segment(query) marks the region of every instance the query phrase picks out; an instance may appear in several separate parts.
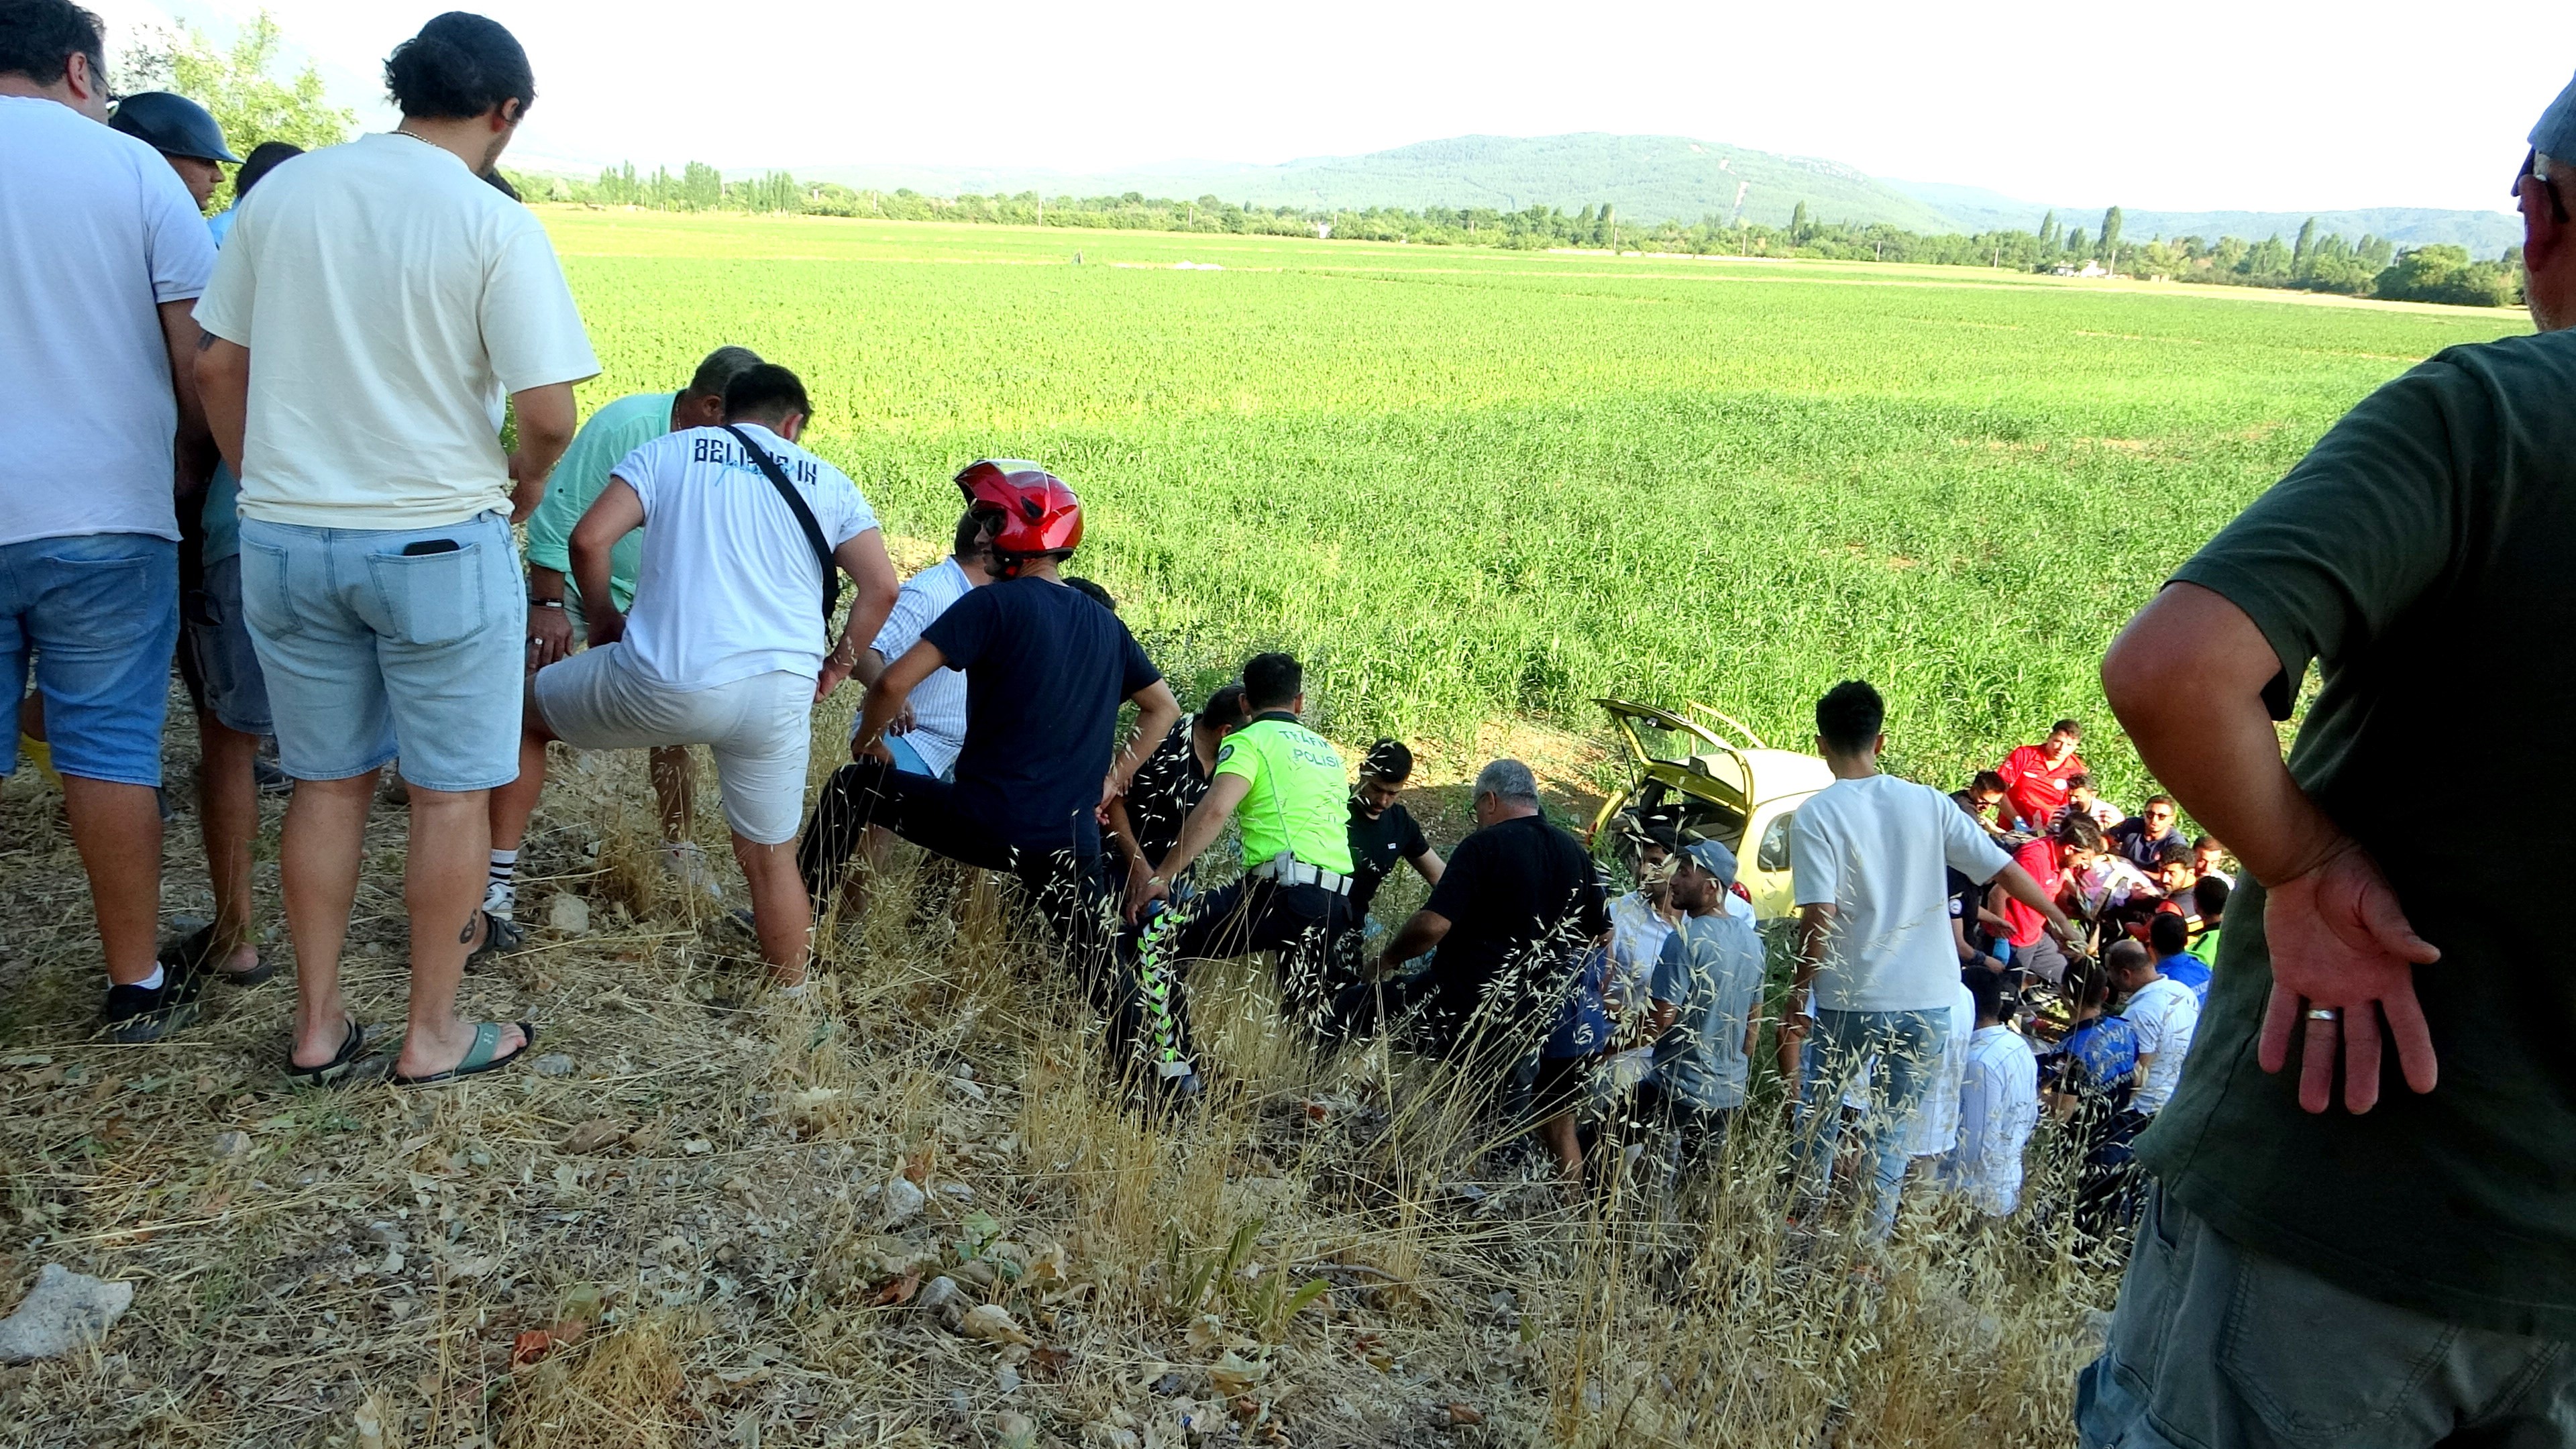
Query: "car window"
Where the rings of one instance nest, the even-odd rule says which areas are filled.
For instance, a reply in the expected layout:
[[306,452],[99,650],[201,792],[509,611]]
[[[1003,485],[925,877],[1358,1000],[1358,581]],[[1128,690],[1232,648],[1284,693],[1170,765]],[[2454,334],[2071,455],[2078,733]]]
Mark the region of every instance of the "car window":
[[1758,868],[1769,873],[1790,869],[1790,827],[1797,810],[1792,809],[1783,812],[1773,818],[1762,832],[1757,857]]
[[1633,731],[1647,759],[1672,764],[1686,764],[1704,743],[1686,732],[1664,728],[1650,718],[1630,715],[1625,721]]

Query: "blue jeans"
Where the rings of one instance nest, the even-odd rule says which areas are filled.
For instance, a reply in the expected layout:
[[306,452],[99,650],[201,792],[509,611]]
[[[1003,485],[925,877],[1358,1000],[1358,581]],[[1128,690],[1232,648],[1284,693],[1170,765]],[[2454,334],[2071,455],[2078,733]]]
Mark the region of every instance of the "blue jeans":
[[934,778],[954,778],[950,776],[943,777],[931,770],[915,748],[902,737],[890,734],[884,737],[884,743],[893,758],[895,768],[902,772]]
[[400,755],[404,779],[427,790],[463,792],[493,788],[516,779],[526,654],[525,592],[514,541],[503,515],[491,511],[457,524],[417,530],[343,530],[287,525],[246,517],[240,520],[242,598],[268,688],[283,769],[298,779],[333,780],[365,775]]
[[[36,684],[43,696],[54,765],[58,773],[101,782],[156,787],[162,782],[161,751],[170,664],[178,630],[177,544],[169,540],[131,532],[36,539],[0,546],[0,679],[13,706],[24,689],[32,651]],[[15,725],[0,751],[0,776],[15,771]]]
[[1830,1187],[1834,1160],[1839,1143],[1843,1097],[1864,1070],[1869,1073],[1868,1103],[1858,1124],[1873,1179],[1868,1215],[1870,1236],[1882,1238],[1891,1233],[1907,1164],[1906,1127],[1922,1103],[1943,1052],[1949,1013],[1945,1010],[1877,1012],[1818,1010],[1804,1060],[1799,1096],[1799,1126],[1792,1143],[1801,1197],[1820,1201]]

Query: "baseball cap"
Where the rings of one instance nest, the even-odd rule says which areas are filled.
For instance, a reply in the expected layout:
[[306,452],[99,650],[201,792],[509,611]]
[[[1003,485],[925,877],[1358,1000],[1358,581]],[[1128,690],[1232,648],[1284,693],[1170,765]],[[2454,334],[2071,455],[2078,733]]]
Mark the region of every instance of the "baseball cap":
[[1684,852],[1701,868],[1717,878],[1722,885],[1733,886],[1737,877],[1738,863],[1732,852],[1720,842],[1713,840],[1701,840],[1684,847]]
[[2544,111],[2527,139],[2537,153],[2559,160],[2576,162],[2576,80],[2571,80]]

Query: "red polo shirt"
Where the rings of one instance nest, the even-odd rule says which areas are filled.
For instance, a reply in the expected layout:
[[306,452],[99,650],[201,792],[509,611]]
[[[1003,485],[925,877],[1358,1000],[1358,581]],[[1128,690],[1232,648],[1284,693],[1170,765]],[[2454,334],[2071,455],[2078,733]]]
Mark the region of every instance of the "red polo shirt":
[[[2045,832],[2068,799],[2067,778],[2086,771],[2079,753],[2072,751],[2052,766],[2039,746],[2024,746],[2012,751],[1998,770],[2006,785],[2006,808],[2036,831]],[[2009,827],[2011,820],[1999,817],[1999,822]]]

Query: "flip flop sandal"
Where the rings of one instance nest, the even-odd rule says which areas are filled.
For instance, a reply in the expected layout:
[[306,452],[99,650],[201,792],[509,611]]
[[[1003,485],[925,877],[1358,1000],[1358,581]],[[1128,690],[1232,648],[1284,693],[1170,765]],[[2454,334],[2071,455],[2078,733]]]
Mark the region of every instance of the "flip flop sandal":
[[537,1031],[531,1022],[516,1023],[523,1035],[523,1045],[510,1053],[496,1057],[494,1053],[504,1028],[501,1023],[483,1022],[476,1025],[473,1044],[456,1067],[449,1070],[417,1077],[395,1075],[390,1079],[395,1086],[408,1088],[440,1085],[504,1067],[527,1053],[536,1043]]
[[284,1074],[291,1085],[330,1086],[339,1084],[351,1075],[364,1054],[368,1039],[367,1028],[352,1018],[347,1018],[344,1040],[335,1056],[328,1062],[312,1067],[299,1066],[292,1061],[291,1047]]
[[488,958],[514,953],[524,946],[526,938],[525,931],[512,920],[481,911],[486,928],[484,941],[469,952],[465,965],[469,970]]
[[246,988],[264,983],[275,975],[275,965],[264,957],[251,971],[237,973],[224,971],[210,961],[215,947],[213,923],[209,923],[161,949],[156,958],[166,969]]

